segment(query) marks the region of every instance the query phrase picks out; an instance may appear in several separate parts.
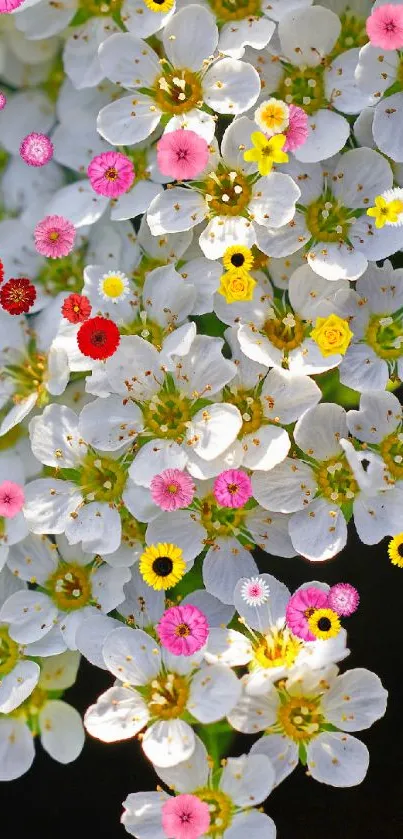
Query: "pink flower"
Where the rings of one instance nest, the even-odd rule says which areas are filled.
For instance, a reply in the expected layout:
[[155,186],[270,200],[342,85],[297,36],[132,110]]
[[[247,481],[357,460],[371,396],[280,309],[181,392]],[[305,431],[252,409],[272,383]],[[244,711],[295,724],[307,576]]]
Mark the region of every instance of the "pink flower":
[[235,508],[240,508],[247,502],[252,495],[252,486],[249,476],[241,470],[231,469],[223,472],[217,477],[214,483],[213,493],[217,501],[221,506]]
[[209,150],[207,142],[195,132],[189,130],[179,129],[178,130],[164,134],[157,144],[157,159],[160,170],[164,175],[180,180],[192,179],[199,175],[204,169],[209,157]]
[[207,833],[210,823],[210,815],[209,808],[206,802],[200,800],[197,796],[189,794],[181,794],[175,797],[172,797],[163,804],[162,809],[162,825],[165,835],[170,839],[199,839],[199,837]]
[[74,225],[67,219],[61,216],[56,215],[47,216],[41,221],[37,225],[34,232],[35,244],[37,252],[44,256],[51,258],[58,258],[66,256],[70,253],[73,247],[76,233]]
[[0,483],[0,516],[7,518],[14,518],[22,509],[25,500],[24,489],[18,484],[7,480]]
[[0,92],[0,111],[4,109],[7,103],[7,99],[4,93],[2,92]]
[[338,583],[331,587],[328,596],[328,606],[339,615],[344,616],[349,616],[357,610],[360,599],[357,589],[348,583]]
[[21,143],[19,151],[21,157],[28,165],[38,167],[46,165],[53,158],[54,147],[52,142],[46,135],[33,132],[25,137]]
[[88,167],[88,174],[92,187],[96,193],[112,198],[116,198],[127,192],[132,185],[135,177],[135,173],[132,161],[126,156],[119,152],[111,151],[99,154],[93,158]]
[[158,634],[162,645],[175,655],[181,655],[188,656],[192,655],[203,647],[207,640],[209,629],[207,619],[203,612],[196,607],[190,604],[170,608],[164,612],[157,627]]
[[25,0],[0,0],[0,14],[13,12],[12,11],[22,5]]
[[270,590],[268,585],[264,579],[259,577],[253,577],[245,579],[241,587],[241,593],[242,599],[246,602],[248,606],[254,606],[259,607],[266,603],[270,595]]
[[167,469],[152,479],[150,487],[152,497],[155,503],[164,511],[172,511],[181,508],[187,507],[193,499],[195,491],[195,486],[192,480],[188,474],[178,469]]
[[294,105],[289,105],[289,125],[285,132],[286,136],[286,141],[283,148],[283,152],[294,151],[304,144],[308,135],[308,115],[302,108]]
[[376,7],[366,21],[366,30],[372,46],[387,50],[400,49],[403,45],[403,9],[402,5],[387,4]]
[[310,630],[308,624],[309,619],[315,610],[328,606],[328,596],[326,592],[313,586],[303,589],[298,590],[289,600],[286,611],[286,621],[287,625],[294,635],[301,638],[306,641],[314,641],[317,640]]

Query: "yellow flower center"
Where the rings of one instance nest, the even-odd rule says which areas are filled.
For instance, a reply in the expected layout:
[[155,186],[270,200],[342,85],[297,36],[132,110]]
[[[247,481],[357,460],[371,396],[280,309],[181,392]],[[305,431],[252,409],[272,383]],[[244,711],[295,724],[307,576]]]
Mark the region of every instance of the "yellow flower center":
[[339,242],[344,241],[347,237],[351,222],[351,215],[349,210],[342,205],[331,196],[323,196],[308,206],[306,212],[306,224],[315,241],[326,242]]
[[287,627],[283,629],[273,629],[271,632],[264,636],[254,649],[254,658],[252,664],[252,669],[257,666],[266,669],[277,667],[284,667],[291,668],[294,664],[299,653],[302,647],[302,642],[293,635]]
[[129,548],[135,547],[138,542],[143,543],[146,529],[146,524],[139,522],[124,508],[121,512],[122,528],[122,541],[125,546]]
[[151,343],[159,352],[162,348],[164,337],[174,330],[174,323],[165,330],[161,325],[147,317],[141,316],[145,313],[141,313],[129,323],[124,325],[121,329],[121,334],[126,335],[137,335]]
[[286,703],[280,705],[278,712],[278,722],[286,735],[296,742],[308,742],[314,738],[319,732],[321,724],[324,718],[320,711],[318,701],[302,696],[296,696],[288,699]]
[[284,68],[284,74],[277,90],[277,94],[278,98],[285,101],[288,105],[292,104],[301,107],[310,115],[322,108],[328,107],[327,97],[325,93],[324,74],[326,68],[322,64],[316,67],[311,67],[303,68],[287,64]]
[[19,646],[15,641],[11,639],[5,626],[1,626],[0,629],[0,677],[4,676],[11,672],[19,659]]
[[60,233],[56,231],[52,231],[49,235],[50,240],[53,241],[57,241],[59,237]]
[[288,352],[296,348],[302,344],[305,336],[304,326],[303,321],[294,313],[291,318],[286,316],[284,318],[276,317],[268,319],[263,326],[263,330],[273,345],[279,349]]
[[233,170],[229,171],[220,165],[216,171],[209,174],[204,183],[202,188],[209,205],[210,215],[221,215],[236,216],[244,214],[251,198],[252,190],[250,183],[243,173]]
[[99,455],[94,453],[88,453],[85,457],[81,465],[80,478],[80,484],[83,494],[88,501],[95,501],[103,503],[107,503],[118,502],[121,498],[127,479],[127,473],[118,461],[105,456],[99,457]]
[[147,688],[148,707],[152,718],[167,720],[178,718],[184,713],[189,695],[189,687],[185,677],[172,673],[163,674],[159,675]]
[[153,91],[155,100],[160,109],[166,114],[175,115],[185,113],[195,108],[203,106],[203,94],[200,80],[198,75],[190,70],[184,69],[171,68],[164,64],[164,73],[156,79],[153,86]]
[[252,16],[259,16],[261,13],[261,0],[209,0],[209,3],[218,20],[223,22],[240,20]]
[[200,514],[200,522],[207,532],[208,536],[207,544],[213,544],[218,537],[225,537],[230,538],[236,536],[244,524],[247,513],[243,508],[230,508],[218,506],[216,501],[213,495],[208,495],[201,501]]
[[102,279],[101,284],[102,292],[108,297],[113,299],[121,296],[125,289],[125,284],[123,280],[120,276],[116,275],[109,275]]
[[85,259],[85,248],[73,251],[68,256],[53,260],[49,260],[36,277],[36,281],[43,285],[45,292],[53,296],[60,292],[80,293],[83,285],[83,273],[86,262]]
[[379,314],[375,314],[370,317],[368,326],[365,335],[365,340],[374,350],[379,357],[388,361],[395,361],[402,357],[403,353],[403,324],[401,318]]
[[57,607],[63,611],[72,611],[81,609],[91,601],[92,596],[91,579],[90,581],[91,569],[89,566],[81,566],[75,563],[61,563],[56,570],[46,582],[45,586]]
[[380,445],[380,452],[391,475],[397,480],[403,479],[403,433],[394,433],[383,439]]
[[185,396],[176,391],[172,392],[165,390],[161,390],[158,394],[154,395],[153,399],[143,406],[143,414],[145,429],[145,433],[151,434],[157,437],[161,437],[174,440],[180,444],[183,440],[187,431],[187,424],[191,418],[191,401]]
[[246,434],[257,431],[261,427],[263,420],[263,408],[260,400],[254,396],[253,391],[248,391],[240,389],[232,391],[228,388],[225,392],[225,401],[236,406],[240,411],[243,421],[242,427],[239,436],[241,438]]
[[123,3],[123,0],[81,0],[80,7],[92,16],[109,15],[119,12]]
[[359,488],[352,471],[344,454],[342,454],[319,464],[316,474],[316,480],[321,494],[340,506],[343,504],[353,500],[359,491]]
[[32,734],[37,735],[39,732],[38,715],[48,700],[48,692],[38,687],[36,687],[27,699],[11,713],[8,715],[14,718],[21,719],[29,725]]
[[210,825],[208,830],[205,835],[213,837],[222,837],[224,833],[231,824],[234,810],[234,807],[230,797],[220,790],[207,787],[196,790],[193,794],[208,805],[210,816]]
[[47,367],[47,356],[34,350],[30,350],[25,356],[20,364],[10,365],[4,367],[2,377],[11,379],[15,384],[15,392],[12,397],[13,403],[18,404],[32,394],[36,392],[38,396],[37,407],[43,407],[49,402],[49,395],[46,387]]
[[275,99],[271,99],[261,104],[255,113],[255,121],[265,134],[280,133],[287,128],[289,121],[289,108],[285,103]]
[[357,16],[352,10],[348,8],[343,12],[339,16],[342,28],[338,39],[331,53],[332,60],[347,50],[354,48],[360,48],[368,42],[368,37],[366,33],[366,21],[364,17]]

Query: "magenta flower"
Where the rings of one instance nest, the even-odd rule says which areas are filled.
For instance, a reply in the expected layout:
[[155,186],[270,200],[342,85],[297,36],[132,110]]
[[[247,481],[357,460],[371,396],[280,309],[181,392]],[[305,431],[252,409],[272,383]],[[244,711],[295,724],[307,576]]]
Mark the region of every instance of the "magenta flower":
[[14,518],[22,509],[25,500],[24,489],[18,484],[8,480],[4,480],[0,485],[0,516],[7,518]]
[[223,472],[215,479],[213,491],[215,498],[220,505],[225,507],[238,508],[242,507],[252,496],[252,486],[249,476],[241,470],[231,469]]
[[41,221],[37,225],[34,232],[35,244],[37,252],[44,256],[55,259],[67,256],[72,250],[74,243],[76,231],[74,226],[69,220],[62,216],[54,215],[47,216]]
[[164,511],[172,511],[181,508],[187,507],[193,499],[195,491],[195,486],[190,476],[186,473],[178,469],[167,469],[152,479],[150,487],[152,497],[155,503]]
[[204,646],[208,637],[209,628],[207,619],[203,612],[196,607],[190,604],[168,608],[162,616],[157,627],[157,631],[162,645],[175,655],[181,655],[188,656],[192,655]]
[[162,827],[165,834],[170,839],[197,839],[208,832],[210,821],[210,815],[209,808],[206,802],[200,800],[196,795],[188,794],[181,794],[177,796],[169,798],[163,805],[162,810]]
[[0,111],[4,109],[7,103],[7,99],[4,93],[2,92],[0,92]]
[[289,107],[289,124],[285,132],[286,136],[286,141],[283,148],[283,152],[294,151],[304,144],[308,135],[308,115],[302,108],[291,104]]
[[34,132],[26,136],[21,143],[19,151],[21,157],[27,165],[38,167],[46,165],[53,158],[54,147],[52,142],[46,135]]
[[372,46],[387,50],[394,50],[403,47],[403,9],[402,5],[386,4],[376,8],[368,18],[366,22],[366,30]]
[[12,11],[22,5],[25,0],[0,0],[0,14],[13,12]]
[[207,142],[195,132],[189,130],[179,129],[178,130],[164,134],[157,144],[157,160],[160,171],[165,175],[178,180],[183,180],[195,178],[205,169],[209,156],[209,150]]
[[339,615],[344,616],[349,616],[357,610],[360,599],[357,589],[348,583],[338,583],[331,587],[328,596],[328,606]]
[[101,195],[112,198],[116,198],[127,192],[132,185],[135,177],[134,167],[132,161],[126,156],[119,152],[112,151],[102,153],[94,157],[90,163],[87,170],[91,185],[95,192]]
[[328,596],[326,592],[313,586],[298,590],[289,600],[286,611],[286,621],[287,625],[294,635],[306,641],[314,641],[317,640],[310,630],[308,624],[309,619],[315,610],[328,607]]

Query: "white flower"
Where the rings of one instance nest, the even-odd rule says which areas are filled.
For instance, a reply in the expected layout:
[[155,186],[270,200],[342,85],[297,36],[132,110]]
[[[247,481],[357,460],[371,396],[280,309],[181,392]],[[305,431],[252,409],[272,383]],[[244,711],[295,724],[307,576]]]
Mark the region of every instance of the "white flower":
[[46,646],[48,633],[52,631],[52,641],[62,650],[66,648],[76,649],[75,636],[81,622],[98,609],[103,613],[108,613],[118,606],[124,599],[123,585],[130,579],[130,569],[123,567],[112,567],[102,562],[101,558],[82,553],[77,547],[71,548],[59,538],[56,545],[44,537],[30,536],[14,549],[8,565],[20,578],[38,586],[38,590],[20,591],[10,596],[0,609],[0,620],[9,623],[9,636],[18,643],[27,644],[44,640]]
[[50,698],[53,691],[62,691],[74,684],[79,662],[77,654],[69,652],[46,659],[41,665],[41,673],[38,685],[21,706],[9,717],[2,715],[0,719],[0,781],[12,780],[26,773],[31,766],[35,756],[34,739],[34,732],[38,734],[43,748],[55,760],[63,764],[71,763],[79,756],[84,744],[84,731],[79,713],[67,703],[59,699]]
[[361,92],[355,82],[354,73],[357,63],[359,50],[355,48],[342,52],[336,48],[342,27],[339,17],[332,11],[318,5],[310,8],[294,8],[280,18],[277,31],[279,42],[278,47],[273,50],[269,47],[271,54],[268,58],[257,53],[254,62],[248,50],[247,58],[253,62],[260,73],[264,90],[264,98],[274,94],[280,99],[304,109],[308,114],[309,135],[306,141],[295,153],[297,160],[315,162],[329,158],[342,149],[350,135],[350,127],[345,115],[356,114],[375,101],[370,94]]
[[[240,114],[252,106],[258,97],[260,88],[259,77],[252,65],[229,58],[220,59],[212,64],[218,41],[218,30],[211,12],[199,6],[189,5],[174,15],[164,27],[162,39],[166,57],[161,63],[156,53],[141,39],[129,33],[113,35],[104,42],[99,51],[100,62],[105,76],[128,90],[129,94],[101,110],[98,119],[98,131],[113,145],[132,145],[148,137],[166,115],[176,127],[186,127],[202,135],[209,143],[214,135],[214,120],[202,109],[204,104],[218,113]],[[147,93],[141,92],[145,88]]]
[[369,755],[367,747],[349,733],[367,729],[386,712],[387,693],[377,675],[365,669],[357,668],[340,675],[336,665],[322,670],[312,671],[307,668],[301,668],[279,685],[271,687],[263,696],[250,697],[245,691],[238,706],[229,716],[230,722],[237,730],[248,733],[265,730],[265,735],[252,746],[251,755],[265,755],[272,761],[276,774],[276,785],[285,779],[293,770],[300,760],[315,780],[337,787],[350,787],[362,782],[368,769]]
[[166,191],[152,202],[147,214],[147,219],[153,235],[188,230],[196,226],[205,219],[211,219],[199,238],[200,247],[207,258],[212,259],[220,258],[228,247],[239,243],[251,248],[259,239],[259,230],[265,236],[266,229],[283,229],[286,224],[291,223],[295,212],[295,204],[301,194],[299,188],[289,175],[273,171],[269,176],[259,177],[255,163],[245,163],[242,150],[251,148],[251,136],[257,125],[245,116],[233,121],[224,134],[221,146],[221,158],[216,166],[215,162],[202,180],[195,185],[190,182],[187,187],[175,187]]
[[[259,585],[266,593],[260,604],[256,601],[248,603],[244,588],[254,583],[254,578],[243,578],[237,582],[233,596],[233,601],[244,627],[244,633],[231,629],[211,628],[205,653],[206,661],[220,663],[232,667],[248,665],[249,673],[244,679],[248,695],[258,695],[264,693],[272,683],[292,674],[297,668],[304,664],[313,671],[343,659],[350,653],[346,646],[346,632],[342,629],[335,638],[306,642],[293,635],[286,625],[285,617],[287,605],[291,596],[287,587],[271,575],[263,573],[258,577]],[[309,584],[328,591],[330,587],[321,583],[313,582]]]
[[[224,839],[244,839],[248,834],[256,839],[276,839],[276,830],[274,823],[270,817],[250,806],[261,804],[271,792],[273,785],[274,772],[269,759],[262,755],[243,755],[237,758],[227,758],[223,763],[223,769],[218,773],[212,771],[205,746],[197,736],[194,753],[189,759],[178,763],[175,767],[164,769],[155,765],[155,770],[165,785],[178,794],[191,793],[209,804],[211,822],[210,831]],[[124,811],[121,820],[127,832],[139,839],[158,839],[165,834],[162,829],[162,807],[170,798],[164,791],[131,793],[123,803]]]
[[356,289],[360,297],[357,302],[352,328],[354,336],[340,367],[340,378],[342,383],[358,391],[376,391],[385,389],[391,377],[403,378],[403,269],[394,269],[387,259],[381,268],[372,263],[357,283]]
[[381,229],[376,228],[366,213],[379,194],[392,187],[393,175],[390,165],[384,157],[372,149],[360,148],[351,150],[328,163],[325,170],[318,164],[300,163],[295,160],[282,166],[294,179],[301,189],[301,202],[292,221],[279,230],[259,228],[257,240],[259,248],[270,256],[281,257],[292,254],[305,247],[307,260],[312,269],[327,280],[356,279],[364,273],[368,262],[383,259],[401,247],[403,243],[403,227],[388,225]]
[[240,696],[240,684],[236,676],[220,665],[201,664],[204,653],[200,652],[190,657],[175,656],[158,646],[150,636],[141,630],[122,627],[111,632],[104,643],[103,654],[107,667],[121,683],[111,688],[99,697],[97,703],[89,708],[85,716],[85,726],[91,735],[107,742],[132,738],[147,725],[147,730],[142,740],[142,747],[147,757],[159,766],[169,767],[189,758],[195,749],[195,736],[191,727],[182,717],[189,711],[195,719],[205,724],[221,719],[233,708]]
[[98,53],[99,48],[108,37],[120,31],[112,17],[101,16],[103,17],[92,17],[80,26],[75,26],[73,32],[67,39],[64,47],[63,56],[64,71],[77,89],[97,86],[105,77],[99,60]]

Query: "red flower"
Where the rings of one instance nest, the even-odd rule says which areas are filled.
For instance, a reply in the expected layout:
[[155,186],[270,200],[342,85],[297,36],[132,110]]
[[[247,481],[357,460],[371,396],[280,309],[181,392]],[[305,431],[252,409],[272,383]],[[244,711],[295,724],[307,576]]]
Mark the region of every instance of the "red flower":
[[36,289],[29,279],[25,278],[20,278],[16,279],[12,278],[1,287],[0,292],[0,306],[11,314],[16,315],[23,313],[27,313],[34,304],[36,297]]
[[2,283],[4,278],[4,267],[2,262],[0,259],[0,283]]
[[80,295],[72,292],[65,300],[62,306],[61,311],[62,315],[71,323],[76,324],[88,320],[91,314],[92,308],[90,302],[86,296]]
[[77,340],[80,351],[86,356],[93,359],[102,360],[112,356],[115,352],[120,342],[120,335],[118,327],[113,321],[106,318],[97,316],[89,319],[84,322],[77,333]]

